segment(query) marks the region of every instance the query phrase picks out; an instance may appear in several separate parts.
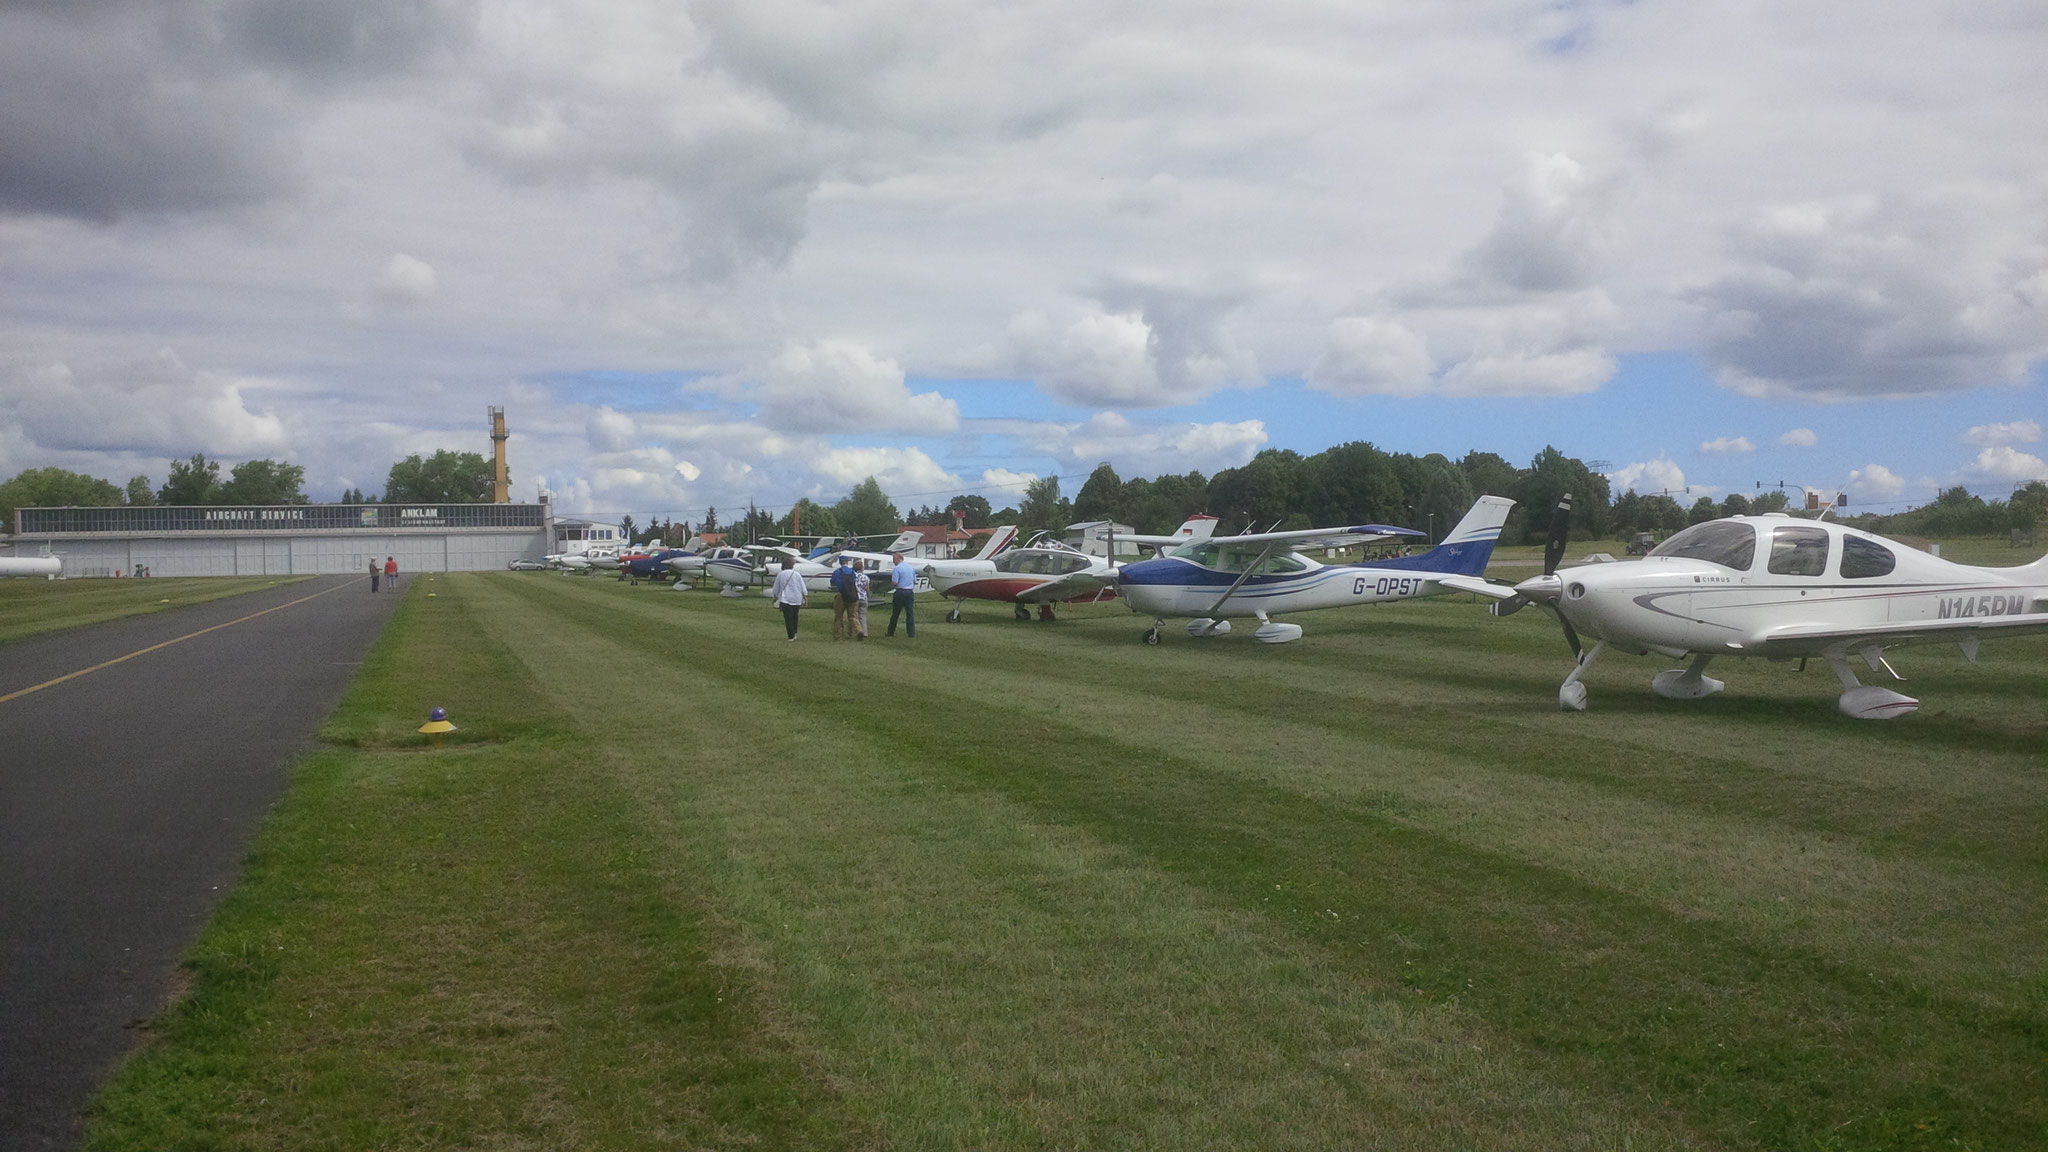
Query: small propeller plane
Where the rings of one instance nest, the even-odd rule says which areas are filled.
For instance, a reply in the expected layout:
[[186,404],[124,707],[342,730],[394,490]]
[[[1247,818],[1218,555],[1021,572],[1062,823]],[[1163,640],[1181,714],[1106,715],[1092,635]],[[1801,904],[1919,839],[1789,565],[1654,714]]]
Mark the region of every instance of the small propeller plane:
[[1123,566],[1117,585],[1134,611],[1155,616],[1154,625],[1142,638],[1157,645],[1165,618],[1192,617],[1187,630],[1196,637],[1227,635],[1231,617],[1256,617],[1261,623],[1253,635],[1264,643],[1289,643],[1303,635],[1300,625],[1272,621],[1269,615],[1443,594],[1454,590],[1445,577],[1467,576],[1475,579],[1483,572],[1514,500],[1482,495],[1440,544],[1424,554],[1329,566],[1304,555],[1299,549],[1333,547],[1424,535],[1416,530],[1376,524],[1213,537],[1185,544],[1160,558]]
[[[1671,536],[1641,560],[1558,569],[1569,524],[1569,496],[1554,514],[1543,574],[1509,587],[1475,580],[1463,589],[1495,597],[1494,614],[1505,615],[1534,602],[1557,615],[1576,662],[1559,691],[1560,707],[1580,712],[1586,708],[1585,672],[1607,647],[1639,655],[1654,652],[1691,663],[1654,676],[1651,690],[1668,699],[1698,699],[1724,690],[1724,682],[1703,675],[1708,664],[1719,655],[1826,661],[1841,683],[1840,712],[1858,719],[1886,719],[1915,711],[1919,701],[1887,688],[1860,684],[1850,659],[1903,680],[1883,654],[1888,647],[1952,641],[1974,662],[1980,639],[2048,632],[2048,556],[2017,567],[1979,567],[1955,563],[1845,525],[1772,513],[1703,522]],[[1594,638],[1592,649],[1582,649],[1580,635]]]
[[[996,555],[985,549],[976,558],[929,562],[920,569],[934,589],[955,603],[944,619],[956,624],[961,618],[961,601],[975,599],[1012,602],[1017,620],[1029,620],[1031,605],[1037,604],[1041,621],[1054,621],[1056,602],[1091,603],[1113,598],[1119,566],[1111,559],[1093,556],[1040,534],[1027,545]],[[1199,514],[1188,519],[1171,536],[1115,534],[1114,542],[1162,548],[1212,536],[1217,520],[1213,516]],[[1017,529],[1008,529],[1013,539]]]

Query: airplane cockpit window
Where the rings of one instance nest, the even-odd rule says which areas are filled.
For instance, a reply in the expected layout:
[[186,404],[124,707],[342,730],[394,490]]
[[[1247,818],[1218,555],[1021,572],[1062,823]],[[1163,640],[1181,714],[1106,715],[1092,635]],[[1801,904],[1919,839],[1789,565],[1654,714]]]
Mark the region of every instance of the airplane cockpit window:
[[1732,520],[1720,520],[1698,524],[1679,532],[1652,549],[1648,555],[1697,559],[1740,571],[1747,571],[1754,561],[1756,544],[1756,531],[1750,523]]
[[1307,565],[1302,558],[1292,553],[1282,551],[1274,553],[1258,566],[1257,573],[1263,575],[1274,574],[1281,575],[1297,573],[1306,570]]
[[1844,549],[1841,564],[1841,577],[1850,579],[1879,577],[1890,574],[1896,566],[1896,557],[1891,550],[1874,541],[1846,534],[1843,539]]
[[1170,553],[1173,557],[1186,560],[1205,567],[1215,566],[1219,549],[1217,545],[1208,541],[1195,541],[1176,548]]
[[1825,529],[1811,526],[1785,525],[1773,528],[1771,550],[1767,566],[1770,573],[1779,575],[1820,576],[1825,573],[1829,550],[1829,534]]
[[1089,560],[1083,556],[1062,556],[1056,558],[1057,565],[1056,570],[1057,574],[1064,575],[1080,571],[1089,567]]

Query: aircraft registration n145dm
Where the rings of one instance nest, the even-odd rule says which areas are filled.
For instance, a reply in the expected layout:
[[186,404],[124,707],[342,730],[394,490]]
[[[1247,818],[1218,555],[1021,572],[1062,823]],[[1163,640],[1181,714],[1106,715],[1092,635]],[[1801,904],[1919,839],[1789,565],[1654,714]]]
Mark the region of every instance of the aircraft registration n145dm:
[[[2018,567],[1979,567],[1955,563],[1838,523],[1804,520],[1781,513],[1726,518],[1694,525],[1662,542],[1642,560],[1555,569],[1563,548],[1557,517],[1568,518],[1568,502],[1555,515],[1545,574],[1522,581],[1511,590],[1492,585],[1496,614],[1507,614],[1530,602],[1557,613],[1577,661],[1558,694],[1562,708],[1584,710],[1587,692],[1580,678],[1605,648],[1691,659],[1689,666],[1657,674],[1651,689],[1667,699],[1697,699],[1723,690],[1724,682],[1702,675],[1710,660],[1722,655],[1786,660],[1825,659],[1841,682],[1840,711],[1859,719],[1889,718],[1913,711],[1919,702],[1887,688],[1861,685],[1850,664],[1851,657],[1901,680],[1883,653],[1893,646],[1940,641],[1956,642],[1970,661],[1983,638],[2048,632],[2048,556]],[[1581,651],[1580,634],[1594,638],[1593,648]]]
[[1480,497],[1440,545],[1421,555],[1329,566],[1302,554],[1298,549],[1337,546],[1424,534],[1410,529],[1376,525],[1217,536],[1183,545],[1162,558],[1123,566],[1117,585],[1134,611],[1155,616],[1154,627],[1143,636],[1147,644],[1158,644],[1160,626],[1168,617],[1192,617],[1187,629],[1194,637],[1228,634],[1231,617],[1256,617],[1261,623],[1254,635],[1265,643],[1287,643],[1303,635],[1300,625],[1270,621],[1270,615],[1436,595],[1454,591],[1442,578],[1463,575],[1476,581],[1484,570],[1514,500],[1490,495]]

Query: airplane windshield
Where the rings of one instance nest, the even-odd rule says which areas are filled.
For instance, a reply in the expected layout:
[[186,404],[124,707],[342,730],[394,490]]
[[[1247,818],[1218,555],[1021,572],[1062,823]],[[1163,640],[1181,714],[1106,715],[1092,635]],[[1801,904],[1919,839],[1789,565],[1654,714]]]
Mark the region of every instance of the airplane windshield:
[[1718,520],[1695,525],[1676,534],[1650,551],[1649,555],[1697,559],[1740,571],[1747,571],[1753,562],[1756,549],[1756,535],[1754,527],[1750,523],[1732,520]]
[[1260,556],[1267,550],[1254,546],[1232,547],[1219,545],[1210,541],[1197,541],[1177,547],[1170,555],[1217,571],[1239,573],[1256,564],[1255,574],[1285,574],[1303,571],[1307,565],[1300,557],[1287,550],[1276,549],[1261,562]]

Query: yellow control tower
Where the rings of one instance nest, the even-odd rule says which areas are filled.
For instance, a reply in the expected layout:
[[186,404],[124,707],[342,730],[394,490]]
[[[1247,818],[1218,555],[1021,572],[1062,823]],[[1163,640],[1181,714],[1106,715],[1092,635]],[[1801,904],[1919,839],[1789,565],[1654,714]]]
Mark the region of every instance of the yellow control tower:
[[493,444],[494,476],[494,504],[510,504],[510,491],[506,452],[507,433],[503,407],[489,406],[488,411],[492,428],[491,437]]

